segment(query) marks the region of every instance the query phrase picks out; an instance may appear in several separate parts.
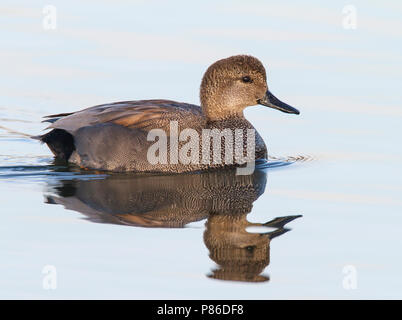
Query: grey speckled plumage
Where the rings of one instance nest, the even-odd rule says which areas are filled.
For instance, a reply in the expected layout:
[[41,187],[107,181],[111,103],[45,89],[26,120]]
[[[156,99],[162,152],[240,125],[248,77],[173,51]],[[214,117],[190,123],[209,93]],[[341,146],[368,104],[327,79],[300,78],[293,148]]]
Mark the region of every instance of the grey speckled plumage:
[[[153,129],[162,129],[167,135],[168,155],[171,147],[169,137],[174,137],[170,131],[171,121],[177,121],[179,132],[188,128],[194,129],[201,137],[203,129],[229,129],[234,134],[237,129],[243,130],[243,142],[240,147],[246,155],[247,145],[247,129],[255,129],[244,117],[242,112],[246,107],[258,103],[290,113],[298,113],[297,110],[279,101],[267,89],[265,69],[259,60],[253,57],[241,55],[220,60],[209,67],[203,78],[200,91],[201,106],[167,100],[149,100],[127,101],[101,105],[85,109],[81,111],[48,116],[46,121],[51,122],[49,128],[54,130],[40,137],[57,157],[86,168],[119,172],[131,171],[136,172],[164,172],[177,173],[232,166],[236,161],[225,161],[224,139],[222,138],[221,163],[196,163],[184,164],[180,161],[176,164],[170,160],[166,163],[151,163],[147,157],[147,150],[156,142],[147,140],[148,133]],[[266,158],[267,154],[265,143],[259,134],[255,131],[255,159]],[[185,142],[179,142],[179,148],[183,146]],[[201,140],[199,150],[201,159]]]

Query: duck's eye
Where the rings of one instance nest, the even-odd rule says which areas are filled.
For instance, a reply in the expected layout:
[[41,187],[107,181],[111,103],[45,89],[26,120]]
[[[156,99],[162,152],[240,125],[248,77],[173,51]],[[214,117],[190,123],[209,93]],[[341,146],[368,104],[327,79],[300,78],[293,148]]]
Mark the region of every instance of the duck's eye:
[[244,83],[248,83],[252,82],[251,78],[248,76],[244,76],[243,78],[242,76],[242,80]]

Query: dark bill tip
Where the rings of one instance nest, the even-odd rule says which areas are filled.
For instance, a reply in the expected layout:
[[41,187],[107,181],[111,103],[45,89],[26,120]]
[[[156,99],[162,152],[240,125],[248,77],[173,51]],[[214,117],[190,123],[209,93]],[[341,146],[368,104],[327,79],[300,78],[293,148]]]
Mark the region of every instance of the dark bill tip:
[[265,106],[279,110],[286,113],[295,114],[300,114],[299,110],[281,101],[277,98],[268,90],[267,91],[264,97],[264,98],[257,100],[257,103]]

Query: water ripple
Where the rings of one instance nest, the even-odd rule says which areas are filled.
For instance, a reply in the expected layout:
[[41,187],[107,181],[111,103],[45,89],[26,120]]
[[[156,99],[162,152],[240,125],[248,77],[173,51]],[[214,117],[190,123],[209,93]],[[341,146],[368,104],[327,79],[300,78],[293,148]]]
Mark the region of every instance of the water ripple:
[[[20,158],[13,160],[19,164],[11,164],[9,156],[2,156],[0,159],[0,170],[0,179],[12,181],[22,179],[28,181],[46,180],[52,178],[57,180],[84,179],[102,179],[114,173],[98,172],[100,171],[82,169],[71,165],[60,164],[51,158],[42,156],[32,156],[24,157],[24,163],[21,163]],[[256,160],[256,170],[268,170],[285,167],[300,162],[311,161],[313,157],[298,155],[300,156],[274,157],[270,156],[268,160]],[[131,173],[131,175],[140,175],[135,173]],[[130,176],[130,173],[125,174]],[[8,163],[11,165],[4,165]]]

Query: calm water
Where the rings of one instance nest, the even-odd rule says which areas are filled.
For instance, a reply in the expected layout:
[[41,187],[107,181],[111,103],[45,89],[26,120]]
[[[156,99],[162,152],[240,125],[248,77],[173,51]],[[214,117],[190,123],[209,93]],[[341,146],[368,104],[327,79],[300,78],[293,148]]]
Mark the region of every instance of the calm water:
[[[401,256],[402,192],[401,108],[402,64],[402,5],[396,2],[369,4],[360,0],[353,3],[357,13],[356,29],[344,29],[344,3],[340,0],[324,7],[317,1],[308,1],[302,6],[264,2],[204,2],[190,5],[186,2],[165,3],[161,1],[51,1],[57,10],[56,30],[43,29],[43,7],[27,1],[6,1],[0,5],[0,56],[0,214],[0,298],[226,298],[265,299],[288,298],[402,298]],[[198,88],[203,73],[212,61],[238,53],[254,54],[267,66],[270,89],[278,97],[301,110],[301,116],[288,115],[260,106],[249,108],[245,114],[267,143],[272,160],[269,165],[246,177],[235,176],[231,171],[175,176],[101,175],[88,171],[80,171],[54,163],[49,149],[28,137],[40,133],[47,126],[40,121],[43,115],[73,111],[101,103],[132,99],[165,98],[198,104]],[[43,270],[49,267],[57,272],[57,288],[45,290]]]

